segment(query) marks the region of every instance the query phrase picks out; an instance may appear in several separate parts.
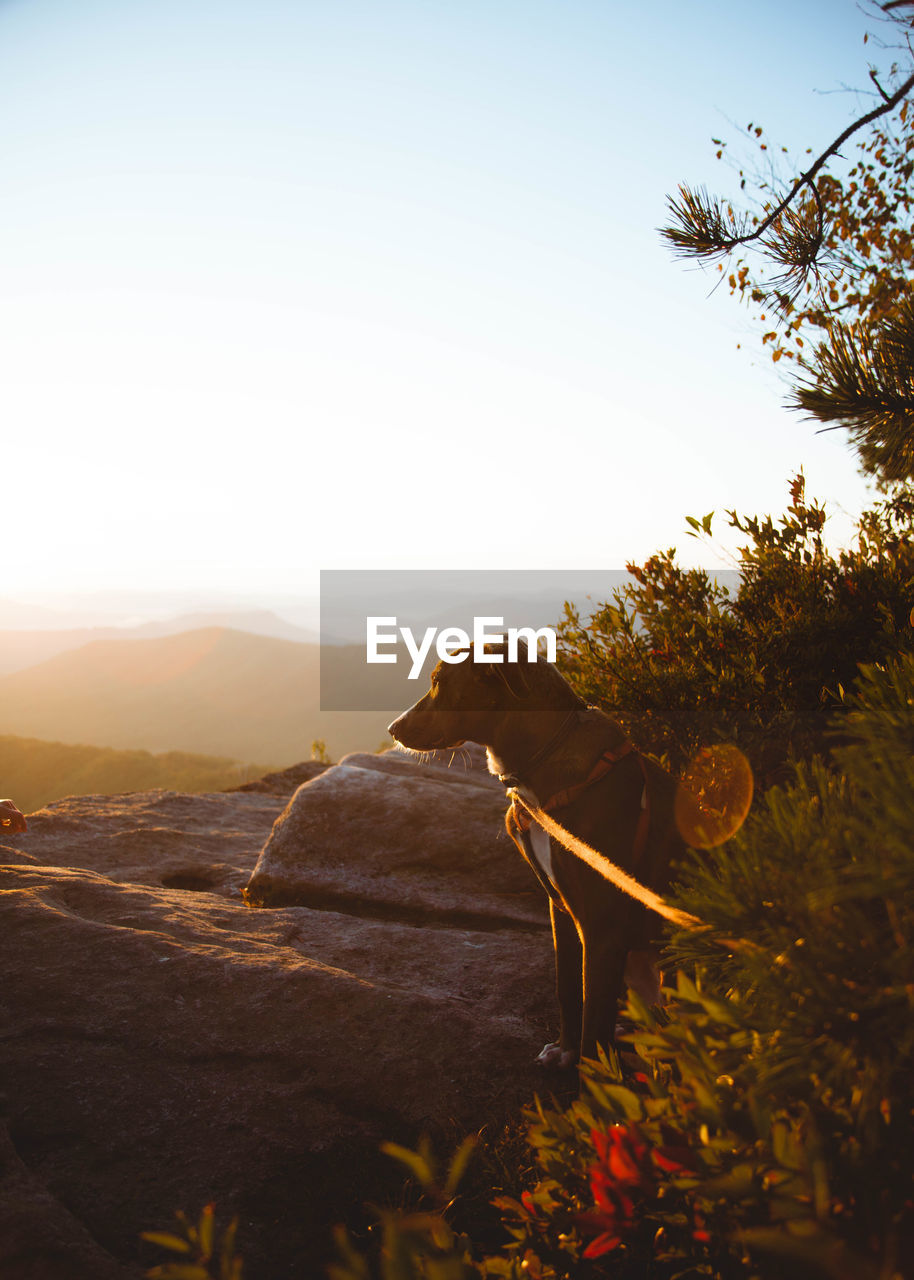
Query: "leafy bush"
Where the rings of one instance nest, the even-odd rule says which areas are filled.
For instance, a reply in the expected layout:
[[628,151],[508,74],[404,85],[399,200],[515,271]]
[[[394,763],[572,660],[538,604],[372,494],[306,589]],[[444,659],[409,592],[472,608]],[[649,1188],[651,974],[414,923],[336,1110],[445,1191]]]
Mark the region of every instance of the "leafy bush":
[[[904,493],[876,506],[861,518],[854,548],[832,555],[824,546],[825,507],[806,499],[802,474],[790,485],[791,503],[783,518],[742,517],[729,511],[730,524],[749,538],[739,555],[740,587],[734,598],[704,570],[680,568],[672,550],[652,556],[643,566],[628,565],[635,582],[618,592],[583,625],[578,611],[569,605],[560,628],[562,670],[581,695],[619,720],[639,748],[662,758],[678,773],[702,746],[726,740],[742,748],[762,785],[777,779],[790,756],[805,759],[829,746],[828,728],[844,688],[850,688],[861,662],[878,662],[913,643],[909,619],[914,598],[914,499]],[[711,516],[691,521],[696,533],[711,535]]]

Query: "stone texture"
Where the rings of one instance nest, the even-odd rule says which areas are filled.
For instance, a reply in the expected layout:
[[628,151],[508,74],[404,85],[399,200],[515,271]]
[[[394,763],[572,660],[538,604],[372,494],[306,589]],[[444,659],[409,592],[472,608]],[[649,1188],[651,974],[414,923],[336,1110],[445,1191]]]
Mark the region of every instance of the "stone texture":
[[393,750],[380,756],[354,754],[299,788],[276,823],[244,893],[251,905],[339,905],[342,898],[360,900],[365,910],[415,919],[429,916],[474,927],[527,927],[546,921],[545,897],[504,830],[505,799],[501,784],[485,772],[418,762]]
[[74,867],[101,872],[112,881],[211,892],[240,902],[243,887],[249,877],[252,858],[285,803],[281,795],[255,792],[191,795],[159,790],[122,796],[102,795],[67,797],[29,816],[29,834],[17,838],[17,851],[4,853],[4,860]]
[[[125,1280],[164,1258],[138,1233],[169,1228],[176,1208],[194,1214],[212,1200],[222,1223],[237,1212],[248,1280],[321,1276],[332,1223],[357,1217],[361,1203],[398,1184],[401,1175],[377,1150],[384,1138],[413,1143],[426,1128],[463,1132],[510,1112],[543,1085],[531,1060],[552,1028],[551,949],[537,886],[501,831],[502,794],[480,775],[456,780],[389,753],[324,770],[295,794],[318,792],[324,821],[337,830],[323,857],[320,885],[336,894],[335,903],[250,910],[240,894],[285,799],[274,791],[186,797],[168,792],[68,799],[29,817],[29,830],[0,852],[0,927],[4,941],[4,978],[0,994],[0,1041],[5,1117],[0,1139],[0,1275],[10,1280]],[[438,798],[438,821],[416,833],[415,815]],[[486,883],[474,900],[470,887],[483,869]],[[459,830],[469,821],[483,844]],[[394,864],[384,880],[384,850]]]
[[232,792],[249,792],[264,793],[288,796],[292,795],[299,785],[317,776],[332,765],[312,760],[294,765],[282,770],[269,773],[256,780],[228,789]]

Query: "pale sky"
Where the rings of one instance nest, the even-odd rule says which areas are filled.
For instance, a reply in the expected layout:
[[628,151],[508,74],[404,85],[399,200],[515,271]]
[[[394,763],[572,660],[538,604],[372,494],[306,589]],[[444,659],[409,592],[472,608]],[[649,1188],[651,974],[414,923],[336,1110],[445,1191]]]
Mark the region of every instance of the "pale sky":
[[0,0],[0,422],[2,426],[0,595],[129,588],[312,593],[319,568],[616,568],[674,544],[692,564],[714,558],[684,534],[687,513],[783,511],[787,480],[802,464],[812,493],[853,514],[867,496],[842,433],[823,434],[781,407],[786,393],[741,308],[708,276],[674,261],[655,232],[680,180],[720,189],[733,181],[709,142],[755,120],[796,153],[826,145],[861,107],[841,85],[865,85],[871,49],[855,0],[778,0],[746,6],[731,0],[659,0],[649,5],[596,0]]

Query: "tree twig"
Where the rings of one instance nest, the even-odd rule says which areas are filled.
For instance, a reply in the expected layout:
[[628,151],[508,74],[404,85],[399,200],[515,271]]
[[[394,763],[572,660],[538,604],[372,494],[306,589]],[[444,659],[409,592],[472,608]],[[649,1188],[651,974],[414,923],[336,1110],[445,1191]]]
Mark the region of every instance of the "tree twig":
[[878,79],[878,74],[875,69],[871,69],[869,73],[869,77],[883,99],[883,101],[888,101],[889,96],[883,88]]
[[[914,72],[902,84],[897,91],[872,110],[850,124],[814,162],[808,170],[798,176],[787,194],[765,218],[754,231],[733,237],[721,243],[720,249],[728,252],[739,245],[747,244],[761,237],[790,205],[805,184],[818,194],[812,179],[824,165],[856,131],[890,111],[902,101],[914,86]],[[894,4],[914,3],[914,0],[894,0]]]

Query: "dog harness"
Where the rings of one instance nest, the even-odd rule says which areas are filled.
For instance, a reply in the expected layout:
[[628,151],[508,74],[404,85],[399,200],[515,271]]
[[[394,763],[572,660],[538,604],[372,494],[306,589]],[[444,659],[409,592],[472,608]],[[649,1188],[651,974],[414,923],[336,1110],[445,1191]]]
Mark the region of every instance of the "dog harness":
[[[639,763],[644,781],[641,803],[641,808],[632,851],[633,857],[633,866],[637,867],[646,846],[650,822],[649,796],[646,764],[642,755],[634,751],[633,743],[626,741],[616,747],[607,749],[599,758],[585,779],[558,792],[539,807],[545,812],[550,813],[568,806],[584,791],[602,778],[623,758],[634,753]],[[532,825],[534,820],[523,806],[518,805],[511,792],[515,780],[508,775],[501,779],[508,784],[510,788],[512,818],[521,833],[525,833]]]

